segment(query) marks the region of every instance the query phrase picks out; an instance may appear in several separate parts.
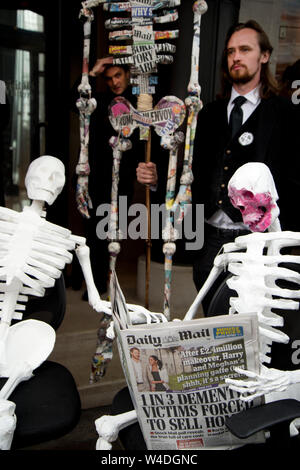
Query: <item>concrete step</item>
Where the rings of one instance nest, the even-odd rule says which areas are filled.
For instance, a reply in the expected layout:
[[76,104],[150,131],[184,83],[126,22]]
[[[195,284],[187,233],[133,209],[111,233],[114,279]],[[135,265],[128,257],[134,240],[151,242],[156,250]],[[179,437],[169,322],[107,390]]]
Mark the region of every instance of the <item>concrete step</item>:
[[58,362],[66,367],[72,373],[80,394],[83,409],[105,406],[111,404],[112,398],[126,383],[120,362],[116,343],[113,347],[113,358],[104,377],[98,383],[90,384],[89,382],[92,358],[97,346],[97,333],[100,322],[100,315],[90,307],[86,301],[82,301],[81,297],[84,290],[74,291],[71,289],[67,289],[67,308],[64,320],[57,333],[55,347],[49,359]]

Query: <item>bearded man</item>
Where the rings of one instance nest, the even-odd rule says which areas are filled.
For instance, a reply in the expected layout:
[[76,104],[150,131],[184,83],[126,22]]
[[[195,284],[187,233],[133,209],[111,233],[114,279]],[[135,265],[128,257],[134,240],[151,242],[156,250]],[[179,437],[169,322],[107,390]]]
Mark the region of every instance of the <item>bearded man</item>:
[[[300,231],[299,217],[293,206],[292,200],[298,200],[300,195],[299,158],[296,143],[297,127],[299,130],[299,117],[295,105],[279,95],[277,84],[270,71],[269,65],[271,54],[273,49],[266,34],[257,22],[250,20],[245,23],[240,23],[231,27],[227,35],[222,60],[222,94],[217,100],[204,106],[199,115],[194,151],[193,171],[194,179],[192,190],[193,204],[204,204],[205,220],[203,248],[194,254],[193,273],[195,285],[198,291],[205,281],[213,265],[213,261],[223,244],[233,241],[237,236],[249,233],[248,228],[243,225],[240,211],[232,206],[227,194],[227,184],[231,177],[239,167],[248,162],[262,162],[268,165],[273,175],[279,196],[280,220],[283,229]],[[203,303],[204,314],[206,314],[215,291],[226,275],[225,272],[206,296]],[[140,169],[137,173],[139,181],[151,184],[150,172],[146,174],[146,168],[140,164]],[[151,168],[152,174],[156,172]]]

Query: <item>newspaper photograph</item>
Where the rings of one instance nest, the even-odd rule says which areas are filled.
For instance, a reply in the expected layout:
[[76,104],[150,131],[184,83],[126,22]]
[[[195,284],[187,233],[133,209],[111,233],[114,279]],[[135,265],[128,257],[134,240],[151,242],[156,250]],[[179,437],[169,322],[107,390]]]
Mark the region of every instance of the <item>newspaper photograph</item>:
[[136,325],[130,325],[126,303],[116,277],[114,277],[113,307],[119,317],[122,310],[128,323],[124,329],[124,322],[117,321],[115,325],[121,361],[130,392],[148,450],[197,450],[230,449],[250,443],[260,443],[265,441],[264,433],[257,433],[250,438],[241,440],[232,435],[225,426],[225,418],[251,407],[261,404],[261,398],[251,402],[242,402],[238,397],[238,393],[229,389],[225,382],[226,378],[238,378],[239,374],[233,370],[237,367],[257,372],[259,367],[258,329],[257,316],[252,314],[227,315],[193,320]]

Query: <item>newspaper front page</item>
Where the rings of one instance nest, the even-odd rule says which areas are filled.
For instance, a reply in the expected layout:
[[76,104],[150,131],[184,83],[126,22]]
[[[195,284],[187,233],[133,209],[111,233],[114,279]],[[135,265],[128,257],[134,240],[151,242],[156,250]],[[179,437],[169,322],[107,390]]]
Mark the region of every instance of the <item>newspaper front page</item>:
[[129,319],[124,297],[115,276],[113,282],[114,290],[112,301],[119,351],[124,372],[148,450],[192,450],[229,449],[250,443],[260,443],[265,441],[264,433],[258,433],[250,438],[241,440],[232,435],[225,426],[225,418],[250,407],[260,405],[261,398],[249,403],[240,401],[236,392],[230,390],[225,383],[226,377],[238,378],[239,374],[234,371],[235,366],[258,372],[259,368],[257,315],[249,314],[203,318],[195,320],[125,326],[126,320],[122,322],[117,318]]

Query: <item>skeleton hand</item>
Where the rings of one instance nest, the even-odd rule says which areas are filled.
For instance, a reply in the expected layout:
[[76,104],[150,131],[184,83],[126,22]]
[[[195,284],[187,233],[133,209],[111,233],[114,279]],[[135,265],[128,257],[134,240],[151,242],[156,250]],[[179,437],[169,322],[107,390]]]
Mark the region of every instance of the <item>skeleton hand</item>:
[[295,383],[296,375],[292,372],[299,372],[297,371],[290,372],[288,371],[281,371],[276,369],[268,368],[262,365],[260,374],[238,368],[235,368],[234,370],[252,380],[242,380],[226,379],[225,381],[229,386],[230,389],[241,393],[240,400],[245,401],[251,401],[260,396],[273,392],[277,392],[284,391],[290,384]]
[[111,448],[110,443],[116,441],[118,437],[119,431],[137,421],[137,415],[135,410],[133,410],[119,415],[113,416],[105,415],[98,418],[95,422],[96,429],[99,435],[96,447],[97,450],[110,450]]
[[0,450],[10,450],[11,444],[16,426],[15,405],[13,402],[1,399],[0,402]]
[[99,437],[96,443],[96,450],[111,450],[112,448],[112,444],[101,437]]
[[79,176],[77,180],[76,197],[77,206],[79,211],[84,217],[88,218],[90,217],[89,215],[88,208],[92,209],[92,202],[89,195],[88,190],[88,176],[84,175],[86,176]]
[[93,292],[91,295],[88,288],[88,300],[89,304],[95,311],[103,313],[110,315],[112,315],[111,306],[111,302],[101,300],[100,296],[99,296],[98,292]]
[[163,314],[159,313],[150,312],[150,311],[139,305],[129,304],[127,304],[127,306],[132,324],[138,324],[145,323],[149,324],[153,322],[155,323],[166,322],[167,320],[165,316]]

